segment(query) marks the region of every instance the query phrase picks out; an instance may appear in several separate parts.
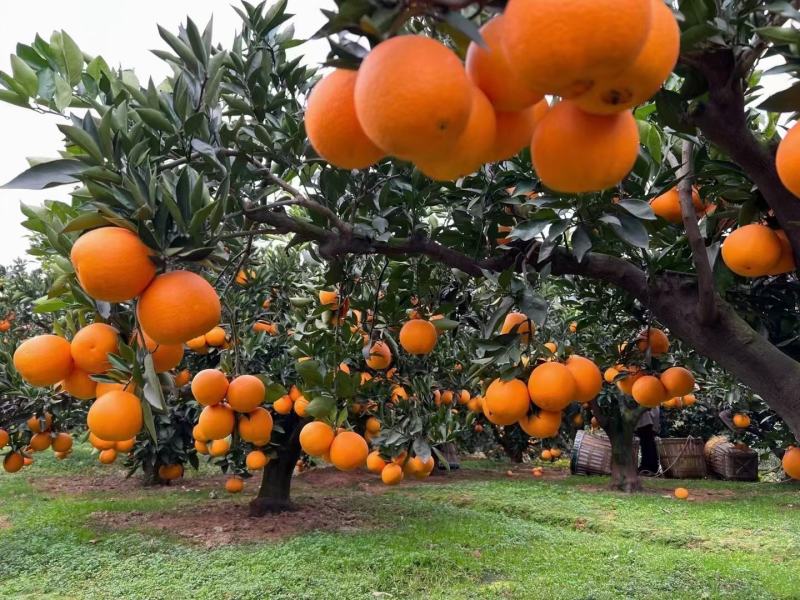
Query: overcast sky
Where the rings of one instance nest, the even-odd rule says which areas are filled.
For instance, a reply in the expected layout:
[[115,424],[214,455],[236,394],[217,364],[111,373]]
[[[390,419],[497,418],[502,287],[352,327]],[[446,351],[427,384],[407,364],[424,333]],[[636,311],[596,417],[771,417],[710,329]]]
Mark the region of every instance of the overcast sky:
[[[240,25],[241,19],[230,7],[232,3],[224,0],[121,0],[112,3],[107,0],[82,0],[71,2],[60,0],[37,0],[33,2],[15,2],[0,0],[0,70],[11,72],[9,55],[13,53],[17,42],[31,43],[38,32],[47,40],[53,30],[64,29],[89,55],[102,55],[110,65],[135,69],[141,81],[146,82],[150,75],[157,84],[169,73],[166,65],[151,53],[151,49],[168,49],[157,33],[156,23],[174,32],[188,14],[202,29],[213,14],[214,20],[214,41],[227,45]],[[56,126],[59,119],[0,102],[0,186],[28,167],[27,157],[55,157],[62,146],[62,137]],[[17,190],[0,190],[0,264],[7,264],[15,258],[24,256],[28,245],[21,222],[24,218],[19,209],[19,202],[38,203],[45,199],[63,199],[70,188],[66,186],[40,192]],[[325,20],[319,8],[334,8],[334,0],[289,0],[289,11],[296,16],[293,21],[298,36],[308,37],[316,31]],[[329,48],[325,41],[314,41],[293,50],[306,55],[311,63],[323,60]]]
[[[141,82],[152,76],[157,83],[167,75],[169,69],[148,50],[166,47],[157,34],[156,22],[174,32],[187,14],[202,28],[213,14],[215,42],[229,43],[241,21],[226,0],[118,0],[112,3],[107,0],[83,0],[68,2],[61,0],[37,0],[33,2],[15,2],[0,0],[0,69],[10,73],[10,55],[19,41],[30,43],[38,31],[46,40],[54,29],[65,29],[89,55],[102,55],[110,65],[135,69]],[[63,139],[55,126],[59,119],[0,102],[0,185],[27,168],[26,157],[56,157]],[[7,264],[16,257],[23,257],[27,248],[26,231],[20,224],[23,219],[18,202],[37,203],[45,199],[63,199],[69,188],[63,187],[41,192],[14,190],[0,190],[0,264]],[[317,30],[324,20],[319,8],[334,8],[334,0],[289,0],[289,11],[297,16],[293,20],[297,36],[307,37]],[[325,41],[313,41],[293,51],[306,54],[308,62],[320,62],[329,49]],[[768,94],[787,86],[785,77],[769,77],[763,81]]]

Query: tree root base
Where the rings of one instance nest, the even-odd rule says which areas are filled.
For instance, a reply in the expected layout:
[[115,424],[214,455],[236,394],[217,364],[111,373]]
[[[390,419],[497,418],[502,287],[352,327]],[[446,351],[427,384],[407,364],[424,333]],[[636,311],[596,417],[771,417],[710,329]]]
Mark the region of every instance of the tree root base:
[[278,514],[286,512],[292,512],[298,510],[297,505],[287,499],[263,498],[254,498],[249,504],[249,516],[254,517],[262,517],[268,514]]

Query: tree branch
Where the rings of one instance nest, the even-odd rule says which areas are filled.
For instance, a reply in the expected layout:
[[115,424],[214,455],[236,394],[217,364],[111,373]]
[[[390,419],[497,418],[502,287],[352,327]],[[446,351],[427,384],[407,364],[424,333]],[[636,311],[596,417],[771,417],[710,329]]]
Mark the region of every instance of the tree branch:
[[682,147],[682,164],[678,174],[678,188],[683,222],[692,253],[693,260],[698,278],[698,304],[697,308],[699,321],[705,324],[713,322],[716,317],[716,299],[713,276],[704,241],[701,235],[697,222],[697,215],[692,199],[692,185],[694,177],[692,160],[693,146],[692,142],[684,139]]

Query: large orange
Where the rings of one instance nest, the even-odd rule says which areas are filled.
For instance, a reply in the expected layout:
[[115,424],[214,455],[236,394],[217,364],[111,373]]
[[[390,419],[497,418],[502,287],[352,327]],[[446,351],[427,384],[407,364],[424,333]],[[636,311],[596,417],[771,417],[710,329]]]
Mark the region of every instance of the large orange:
[[693,391],[695,383],[695,379],[693,375],[689,370],[682,367],[670,367],[660,374],[660,380],[662,384],[667,391],[668,397],[678,397],[687,395]]
[[92,432],[90,432],[88,438],[89,443],[95,448],[99,450],[114,449],[117,444],[113,441],[109,441],[101,439]]
[[534,106],[524,110],[513,112],[495,111],[496,136],[493,145],[487,156],[486,161],[491,163],[509,159],[519,154],[521,150],[529,146],[536,126],[550,109],[547,100],[542,100]]
[[258,407],[248,413],[240,416],[238,428],[240,436],[244,440],[259,446],[265,445],[269,442],[273,428],[273,420],[269,411],[262,407]]
[[10,441],[10,437],[9,433],[5,430],[4,429],[0,429],[0,449],[4,448],[9,442]]
[[240,413],[248,413],[263,403],[265,395],[265,387],[263,382],[258,377],[251,375],[242,375],[233,379],[229,384],[226,395],[227,401],[231,408]]
[[388,464],[380,471],[381,475],[381,479],[384,484],[391,486],[399,484],[404,477],[404,473],[402,467],[396,464]]
[[793,250],[786,234],[784,230],[775,230],[774,232],[778,238],[781,246],[781,252],[779,260],[770,269],[766,275],[777,275],[794,272],[796,267]]
[[24,458],[22,454],[18,452],[10,452],[5,456],[3,463],[4,470],[9,473],[15,473],[22,469],[24,465]]
[[565,366],[573,376],[576,386],[576,393],[575,400],[582,403],[589,402],[596,397],[602,388],[603,377],[597,365],[591,360],[587,358],[573,354],[566,359]]
[[225,484],[225,488],[227,492],[233,494],[242,492],[244,487],[244,482],[242,478],[237,476],[231,476],[226,480]]
[[53,437],[51,444],[54,452],[67,452],[72,449],[73,443],[73,439],[71,435],[64,432],[60,432]]
[[75,335],[71,343],[71,354],[76,366],[91,374],[95,374],[105,372],[111,368],[111,364],[108,359],[108,354],[117,354],[119,345],[119,333],[114,327],[101,323],[94,323],[80,329]]
[[487,47],[482,47],[474,42],[469,43],[466,58],[466,68],[468,76],[475,85],[480,88],[494,107],[500,111],[519,111],[533,105],[542,100],[542,94],[531,90],[519,79],[518,72],[509,63],[502,46],[502,16],[496,16],[484,25],[479,31]]
[[672,71],[677,61],[680,48],[680,29],[674,16],[663,0],[649,0],[651,5],[652,21],[644,46],[634,62],[621,72],[606,78],[599,78],[590,89],[576,98],[576,102],[582,109],[595,114],[608,114],[631,108],[643,103],[656,93]]
[[377,341],[370,347],[366,361],[367,365],[374,370],[382,370],[388,368],[392,361],[392,356],[391,351],[386,343],[382,341]]
[[512,311],[506,315],[500,330],[501,335],[511,333],[513,329],[520,337],[521,341],[525,344],[529,342],[531,330],[535,331],[535,327],[526,314],[520,312]]
[[793,479],[800,480],[800,448],[793,447],[786,450],[782,459],[782,466],[786,475]]
[[381,473],[384,468],[386,467],[387,463],[381,456],[379,451],[375,450],[369,454],[366,461],[366,465],[368,470],[373,473]]
[[800,173],[798,170],[797,165],[800,160],[800,123],[797,123],[789,130],[781,141],[776,152],[775,163],[779,177],[784,186],[794,195],[800,197]]
[[141,296],[137,306],[137,315],[142,328],[147,334],[159,343],[170,344],[182,343],[206,333],[219,322],[221,314],[220,300],[214,288],[201,276],[191,272],[179,270],[166,273],[155,278]]
[[161,465],[158,470],[158,474],[159,478],[165,481],[170,481],[178,479],[183,476],[184,470],[183,466],[180,464],[171,464],[167,465]]
[[399,340],[400,344],[408,353],[420,355],[428,354],[433,351],[437,341],[437,331],[435,326],[429,321],[421,319],[412,319],[404,324],[399,333]]
[[17,348],[13,356],[13,365],[22,378],[30,384],[36,386],[48,386],[53,385],[66,378],[72,369],[73,363],[69,341],[59,336],[46,334],[33,337],[22,342]]
[[779,238],[774,231],[765,225],[753,223],[740,227],[731,233],[722,244],[721,251],[723,261],[730,270],[737,274],[747,277],[756,277],[765,275],[771,271],[781,258],[782,246]]
[[326,423],[319,421],[313,421],[305,425],[300,433],[299,439],[302,449],[311,456],[321,456],[329,451],[334,440],[335,434],[333,429]]
[[102,440],[111,441],[124,441],[136,436],[143,426],[143,414],[139,398],[129,392],[119,391],[113,391],[105,394],[94,402],[88,411],[87,424],[89,430]]
[[643,375],[636,380],[632,387],[631,394],[636,402],[641,405],[649,408],[656,407],[668,399],[667,391],[659,378],[651,375]]
[[137,337],[139,345],[143,343],[152,357],[154,366],[154,370],[158,373],[166,372],[178,366],[183,358],[184,352],[183,345],[179,343],[175,344],[167,344],[157,342],[146,333]]
[[533,414],[526,416],[519,420],[519,425],[528,435],[538,438],[549,438],[557,435],[561,424],[562,414],[560,411],[546,411],[542,410],[537,414]]
[[567,100],[559,103],[550,109],[535,128],[531,145],[531,160],[536,173],[544,185],[557,192],[576,193],[600,191],[619,184],[627,175],[635,163],[639,149],[639,136],[637,123],[630,110],[607,116],[593,115],[583,112],[572,102]]
[[369,452],[369,448],[365,439],[360,435],[351,431],[345,431],[336,435],[330,446],[330,462],[338,469],[344,471],[351,471],[363,465],[366,461]]
[[264,468],[270,460],[268,456],[259,450],[253,450],[246,455],[246,465],[249,470],[259,470]]
[[43,418],[38,414],[32,415],[26,422],[28,429],[34,433],[39,433],[43,431],[48,431],[52,428],[53,416],[50,412],[45,412]]
[[652,7],[649,1],[637,0],[510,0],[505,9],[502,26],[502,42],[510,65],[530,89],[567,98],[579,95],[604,78],[621,72],[635,61],[644,45],[650,28]]
[[69,375],[61,382],[62,389],[72,396],[80,400],[89,400],[96,397],[97,382],[91,379],[88,373],[79,368],[73,368]]
[[141,294],[155,276],[156,268],[151,258],[152,252],[140,239],[137,235],[127,229],[119,227],[104,227],[84,233],[73,245],[70,257],[81,287],[94,299],[110,302],[122,302],[130,300]]
[[532,371],[528,381],[528,389],[532,402],[543,410],[556,412],[564,409],[577,398],[578,388],[575,378],[572,373],[565,365],[555,362],[547,362],[539,365]]
[[491,423],[498,425],[510,425],[522,419],[527,413],[530,406],[530,398],[524,382],[518,379],[513,379],[506,381],[495,379],[487,388],[482,405],[484,414]]
[[235,423],[235,419],[234,412],[226,405],[221,403],[204,407],[199,416],[198,423],[201,432],[207,439],[212,440],[224,438],[232,433]]
[[98,382],[96,389],[96,397],[99,397],[111,391],[126,391],[134,394],[137,388],[133,382],[123,383],[114,383]]
[[226,331],[221,327],[217,326],[214,327],[204,335],[205,341],[208,346],[217,347],[224,345],[226,340]]
[[305,114],[305,129],[312,147],[321,157],[336,167],[347,169],[363,169],[378,161],[384,154],[367,136],[361,126],[356,115],[354,96],[357,72],[352,70],[336,69],[315,85],[309,97]]
[[223,372],[217,369],[205,369],[198,372],[191,381],[191,391],[196,401],[203,406],[207,406],[217,404],[223,400],[228,389],[229,385],[228,379]]
[[617,388],[626,395],[632,395],[633,386],[637,380],[644,376],[644,374],[635,370],[629,368],[624,371],[634,371],[629,375],[627,375],[616,382]]
[[484,94],[477,88],[473,87],[471,92],[473,97],[472,109],[466,126],[454,145],[448,152],[422,158],[416,161],[418,168],[429,177],[436,180],[444,181],[453,180],[476,171],[481,165],[489,159],[494,145],[496,134],[496,119],[494,110]]
[[287,395],[281,397],[274,401],[272,407],[274,411],[278,414],[285,415],[291,413],[293,408],[293,403],[291,398]]
[[382,42],[369,53],[360,66],[355,88],[355,103],[358,119],[369,138],[386,153],[404,159],[415,159],[433,156],[450,151],[467,125],[472,105],[471,84],[458,57],[444,45],[428,37],[404,34]]
[[[682,212],[678,187],[674,187],[651,200],[650,205],[654,213],[669,222],[675,224],[680,224],[682,221]],[[692,187],[692,202],[697,214],[701,214],[705,209],[704,205],[697,189],[698,188]]]
[[644,353],[650,350],[651,356],[658,357],[667,353],[670,346],[669,338],[663,330],[653,327],[644,328],[638,335],[636,344],[639,351]]

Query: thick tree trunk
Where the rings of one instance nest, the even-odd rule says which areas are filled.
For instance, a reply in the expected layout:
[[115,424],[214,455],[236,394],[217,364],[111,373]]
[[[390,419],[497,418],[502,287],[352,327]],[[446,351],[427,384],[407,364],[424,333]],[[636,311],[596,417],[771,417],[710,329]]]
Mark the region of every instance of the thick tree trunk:
[[633,454],[634,430],[636,423],[631,423],[629,419],[623,417],[619,419],[613,419],[611,424],[606,430],[612,445],[612,456],[610,488],[628,493],[641,491],[642,487],[638,470],[637,457]]
[[293,510],[296,508],[291,499],[291,483],[294,470],[301,453],[299,438],[300,431],[305,422],[293,413],[279,423],[284,429],[285,433],[279,435],[275,441],[279,444],[278,456],[270,461],[264,470],[261,484],[258,494],[250,503],[250,516],[256,517]]

